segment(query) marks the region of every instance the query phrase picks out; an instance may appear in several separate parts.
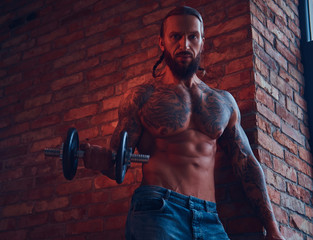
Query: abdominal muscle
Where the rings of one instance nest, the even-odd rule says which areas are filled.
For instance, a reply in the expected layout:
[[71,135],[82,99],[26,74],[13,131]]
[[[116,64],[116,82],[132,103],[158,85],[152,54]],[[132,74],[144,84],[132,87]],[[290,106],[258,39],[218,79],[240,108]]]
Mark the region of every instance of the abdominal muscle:
[[[192,129],[188,129],[174,136],[163,138],[155,138],[153,149],[149,163],[143,165],[143,174],[142,185],[154,185],[163,187],[185,195],[189,195],[208,201],[215,202],[214,169],[216,146],[216,140],[211,139],[199,131]],[[141,139],[145,141],[149,139]]]

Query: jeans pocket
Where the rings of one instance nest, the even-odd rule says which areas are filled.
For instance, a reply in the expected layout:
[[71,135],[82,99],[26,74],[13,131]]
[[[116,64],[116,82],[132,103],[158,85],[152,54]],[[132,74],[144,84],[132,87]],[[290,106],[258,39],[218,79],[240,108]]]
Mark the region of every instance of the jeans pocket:
[[135,202],[133,208],[133,212],[134,214],[147,213],[160,212],[164,209],[165,205],[165,200],[162,198],[151,198],[147,199],[142,199]]

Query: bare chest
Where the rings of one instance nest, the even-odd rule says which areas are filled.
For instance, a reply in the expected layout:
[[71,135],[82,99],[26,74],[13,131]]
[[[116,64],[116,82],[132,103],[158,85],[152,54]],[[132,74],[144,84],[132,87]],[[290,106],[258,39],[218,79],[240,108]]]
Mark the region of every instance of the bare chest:
[[176,135],[191,128],[195,129],[203,133],[212,139],[217,139],[222,134],[228,123],[230,116],[230,110],[222,96],[213,91],[203,91],[198,88],[189,89],[189,90],[181,88],[158,88],[152,93],[147,101],[143,106],[140,112],[141,123],[156,137],[163,137]]

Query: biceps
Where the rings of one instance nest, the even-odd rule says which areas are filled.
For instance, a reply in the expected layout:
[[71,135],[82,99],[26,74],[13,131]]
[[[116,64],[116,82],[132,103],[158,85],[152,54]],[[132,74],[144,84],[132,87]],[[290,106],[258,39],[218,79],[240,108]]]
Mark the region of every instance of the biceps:
[[137,146],[141,135],[142,129],[141,124],[139,119],[135,116],[131,116],[127,117],[124,117],[120,119],[116,128],[114,131],[112,136],[110,145],[112,150],[117,150],[120,142],[120,138],[121,134],[123,131],[127,131],[128,135],[128,147],[132,147],[134,150]]

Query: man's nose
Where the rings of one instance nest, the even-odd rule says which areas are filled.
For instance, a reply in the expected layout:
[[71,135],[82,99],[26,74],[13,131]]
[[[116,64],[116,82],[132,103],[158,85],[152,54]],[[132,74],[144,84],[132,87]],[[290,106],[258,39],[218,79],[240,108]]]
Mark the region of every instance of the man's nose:
[[180,40],[180,47],[182,50],[186,50],[190,48],[189,43],[188,37],[186,36],[182,36]]

